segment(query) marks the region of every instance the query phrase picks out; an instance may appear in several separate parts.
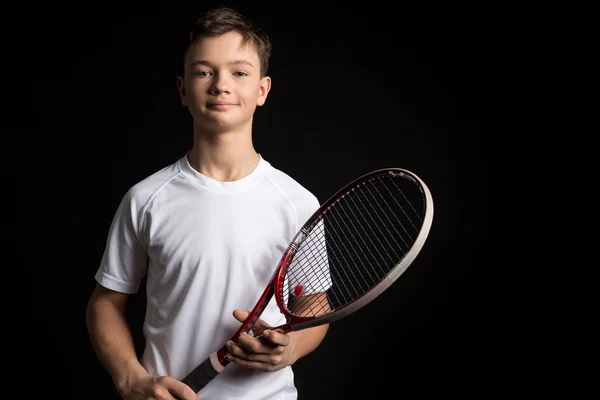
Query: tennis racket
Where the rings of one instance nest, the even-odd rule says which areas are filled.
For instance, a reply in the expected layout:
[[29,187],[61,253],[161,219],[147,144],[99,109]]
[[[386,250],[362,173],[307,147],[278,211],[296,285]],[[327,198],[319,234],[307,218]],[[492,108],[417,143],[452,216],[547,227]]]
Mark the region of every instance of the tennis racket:
[[[418,176],[407,170],[396,168],[388,168],[370,172],[349,183],[321,205],[296,234],[283,255],[276,270],[262,295],[248,317],[230,339],[236,343],[242,332],[252,332],[256,338],[262,334],[252,328],[274,295],[281,313],[286,317],[286,323],[273,329],[279,329],[285,332],[296,331],[332,322],[349,315],[367,305],[397,280],[413,261],[420,251],[429,233],[433,217],[433,200],[428,187]],[[197,393],[229,365],[225,343],[182,380]]]

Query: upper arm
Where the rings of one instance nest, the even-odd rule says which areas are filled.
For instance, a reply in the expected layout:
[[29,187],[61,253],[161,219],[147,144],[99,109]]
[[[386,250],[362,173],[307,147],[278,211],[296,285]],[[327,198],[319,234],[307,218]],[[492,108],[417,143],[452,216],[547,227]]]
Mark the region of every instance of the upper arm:
[[114,293],[101,288],[96,288],[95,293],[99,298],[117,301],[122,297],[119,292],[132,294],[138,291],[141,282],[146,274],[149,257],[147,249],[148,245],[143,232],[144,219],[142,211],[145,197],[139,195],[133,188],[124,196],[111,222],[105,247],[99,267],[94,277],[99,284],[106,288],[113,289]]
[[105,287],[97,283],[93,291],[88,304],[88,312],[93,308],[103,305],[111,305],[118,309],[124,313],[126,309],[128,300],[130,295],[112,290]]

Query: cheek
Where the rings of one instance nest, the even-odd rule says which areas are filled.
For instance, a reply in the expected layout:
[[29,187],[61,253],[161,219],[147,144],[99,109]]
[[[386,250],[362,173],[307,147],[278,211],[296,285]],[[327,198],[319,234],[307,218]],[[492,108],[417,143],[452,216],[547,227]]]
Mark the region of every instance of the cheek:
[[206,91],[203,84],[198,80],[196,80],[188,85],[188,96],[195,99],[197,98],[201,98],[205,92]]
[[241,97],[243,97],[244,101],[247,103],[255,104],[260,93],[260,88],[254,85],[253,85],[251,86],[245,87],[239,92]]

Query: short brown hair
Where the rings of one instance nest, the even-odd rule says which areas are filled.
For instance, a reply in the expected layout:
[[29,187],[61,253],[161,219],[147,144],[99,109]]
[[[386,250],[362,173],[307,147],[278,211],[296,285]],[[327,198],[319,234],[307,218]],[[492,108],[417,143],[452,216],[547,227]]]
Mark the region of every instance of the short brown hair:
[[271,54],[272,45],[270,40],[266,33],[260,28],[254,25],[251,20],[232,8],[228,7],[220,7],[207,11],[199,16],[191,30],[189,37],[190,41],[186,50],[186,54],[192,44],[205,37],[210,37],[219,36],[232,31],[239,33],[242,37],[242,45],[250,44],[253,45],[258,54],[260,62],[260,72],[262,77],[266,76],[269,66],[269,61]]

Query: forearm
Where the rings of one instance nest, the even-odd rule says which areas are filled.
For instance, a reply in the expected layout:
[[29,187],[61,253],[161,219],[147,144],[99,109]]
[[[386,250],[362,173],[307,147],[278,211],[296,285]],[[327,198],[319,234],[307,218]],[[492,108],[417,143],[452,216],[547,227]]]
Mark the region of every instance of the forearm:
[[86,316],[88,330],[93,347],[100,361],[110,375],[119,391],[125,386],[131,377],[147,373],[137,359],[133,338],[125,317],[124,310],[103,299],[99,299],[89,305]]
[[[294,343],[292,354],[292,364],[303,357],[315,350],[324,338],[329,328],[329,324],[322,325],[298,331],[292,331],[289,334]],[[293,311],[296,315],[307,316],[316,316],[328,312],[331,308],[325,293],[321,292],[296,298],[293,304]]]
[[319,326],[298,331],[293,331],[288,334],[291,338],[294,344],[294,348],[292,353],[291,362],[293,364],[299,359],[307,355],[316,349],[323,340],[328,330],[329,326],[328,324]]

